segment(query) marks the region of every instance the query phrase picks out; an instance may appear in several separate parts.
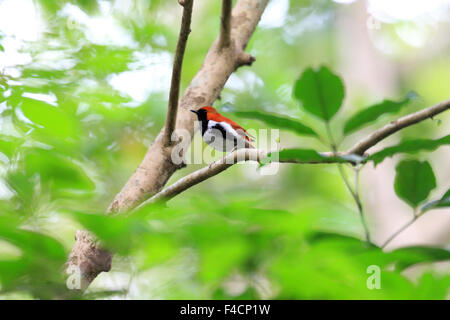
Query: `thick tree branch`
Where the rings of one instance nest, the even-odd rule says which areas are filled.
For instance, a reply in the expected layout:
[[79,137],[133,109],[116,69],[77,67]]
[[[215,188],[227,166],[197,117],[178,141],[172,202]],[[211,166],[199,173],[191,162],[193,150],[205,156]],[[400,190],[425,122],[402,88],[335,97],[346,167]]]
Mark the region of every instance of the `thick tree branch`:
[[222,1],[221,23],[220,27],[219,46],[220,48],[229,47],[231,43],[231,18],[232,0],[222,0]]
[[[231,36],[236,45],[218,51],[218,38],[209,50],[201,68],[183,94],[179,104],[176,129],[186,131],[192,138],[194,131],[193,123],[196,119],[190,109],[197,109],[203,106],[212,104],[218,97],[229,76],[234,72],[239,65],[238,60],[255,29],[264,10],[268,0],[239,0],[233,8],[233,23],[231,27]],[[171,157],[172,147],[165,147],[162,143],[162,132],[160,132],[148,151],[138,168],[112,202],[108,210],[111,212],[126,211],[136,206],[161,190],[173,173],[182,166],[173,163]]]
[[76,241],[69,258],[66,271],[68,275],[77,277],[81,276],[79,280],[80,287],[75,289],[85,290],[89,285],[97,276],[101,272],[107,272],[111,269],[112,255],[108,251],[104,250],[91,234],[84,230],[78,230],[75,237]]
[[[250,64],[255,58],[242,59],[246,45],[253,33],[269,0],[239,0],[233,9],[233,22],[231,26],[231,38],[234,45],[218,50],[219,38],[214,42],[210,48],[200,69],[184,93],[179,103],[178,112],[175,126],[176,130],[183,130],[193,136],[195,117],[189,110],[212,104],[216,100],[230,75],[240,66],[246,64]],[[162,129],[148,150],[142,162],[112,202],[107,210],[109,214],[124,212],[134,208],[146,199],[160,191],[174,172],[183,166],[172,162],[171,155],[174,146],[165,144],[164,141],[165,129]],[[100,272],[109,270],[112,256],[100,248],[97,243],[87,231],[78,231],[76,237],[76,243],[70,255],[67,265],[67,271],[79,267],[86,287]],[[180,5],[186,6],[188,0],[179,0]],[[101,259],[103,263],[97,264]]]
[[396,132],[404,128],[432,117],[449,109],[450,107],[450,99],[433,106],[403,117],[396,120],[386,125],[382,128],[376,131],[361,141],[348,151],[349,154],[353,154],[362,155],[370,148],[375,145],[380,141],[391,135]]
[[167,146],[172,143],[171,138],[172,134],[175,129],[178,107],[179,92],[183,59],[188,38],[190,32],[190,28],[193,4],[193,0],[185,0],[180,4],[184,7],[180,31],[175,54],[172,73],[171,83],[165,129],[164,134],[164,145]]
[[[198,170],[182,178],[158,193],[146,201],[136,208],[137,209],[141,208],[149,204],[162,201],[164,202],[171,199],[177,195],[193,186],[226,170],[234,164],[245,161],[260,161],[267,157],[268,151],[255,149],[240,149],[226,155],[222,158],[212,163],[208,166]],[[316,160],[307,161],[303,161],[296,159],[279,160],[278,162],[283,163],[312,164],[322,164],[325,162],[314,161]],[[332,158],[335,154],[332,152],[325,152],[320,154],[326,157],[330,157],[330,161],[324,163],[336,163]],[[338,155],[343,155],[342,153],[338,153]]]
[[[268,152],[263,150],[251,149],[239,149],[214,162],[207,167],[198,170],[182,178],[168,187],[164,189],[143,203],[139,208],[152,203],[168,201],[177,195],[195,185],[224,171],[238,162],[251,160],[258,161],[262,160],[267,156]],[[367,138],[361,141],[348,151],[337,154],[341,156],[347,156],[353,154],[362,155],[365,151],[393,133],[445,111],[450,108],[450,99],[434,106],[406,116],[394,121],[382,128],[376,131]],[[301,161],[293,159],[291,160],[284,160],[278,161],[282,163],[316,164],[318,161]],[[332,157],[337,153],[333,152],[326,152],[320,154],[326,157],[330,157],[329,163],[334,163],[335,161]]]
[[182,178],[160,192],[158,193],[148,200],[140,205],[137,209],[147,205],[148,204],[157,202],[161,200],[167,201],[174,197],[180,193],[197,184],[226,170],[227,169],[238,162],[252,160],[257,161],[266,157],[267,155],[267,151],[254,149],[239,149],[214,162],[208,166],[198,170]]

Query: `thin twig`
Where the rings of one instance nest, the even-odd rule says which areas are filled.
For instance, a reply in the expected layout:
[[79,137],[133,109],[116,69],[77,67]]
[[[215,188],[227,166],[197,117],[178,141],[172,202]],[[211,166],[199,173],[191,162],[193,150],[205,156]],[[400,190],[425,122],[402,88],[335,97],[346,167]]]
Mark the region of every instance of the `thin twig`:
[[362,166],[358,165],[354,167],[355,179],[355,184],[354,182],[355,188],[355,193],[359,198],[359,174],[361,167]]
[[208,166],[198,170],[182,178],[153,196],[135,209],[141,208],[149,204],[157,202],[166,202],[187,189],[199,183],[224,171],[239,161],[244,161],[253,160],[257,161],[266,157],[268,152],[255,149],[239,149],[228,154],[222,158],[212,163]]
[[[345,173],[345,171],[341,163],[337,163],[338,170],[344,182],[346,187],[354,200],[357,207],[360,218],[364,229],[366,241],[370,244],[370,234],[367,223],[364,216],[362,204],[359,194],[357,190],[357,184],[355,184],[355,189],[353,189]],[[329,122],[326,122],[326,129],[329,139],[331,148],[335,156],[337,156],[338,152],[332,133]]]
[[222,1],[221,23],[220,28],[219,47],[222,48],[229,47],[231,43],[231,24],[232,0],[222,0]]
[[422,216],[425,212],[426,211],[421,211],[418,213],[414,212],[414,217],[408,222],[390,236],[381,246],[381,248],[384,248],[395,238],[406,229]]
[[173,66],[170,91],[169,95],[168,108],[164,133],[164,146],[168,146],[172,143],[171,138],[172,134],[175,129],[177,116],[181,76],[183,59],[188,38],[190,32],[190,28],[193,4],[193,0],[185,0],[179,3],[183,6],[183,13],[180,31],[175,54]]
[[[227,169],[238,161],[234,161],[235,158],[241,161],[253,160],[257,161],[263,159],[267,156],[268,152],[263,150],[251,149],[239,149],[214,162],[208,166],[198,170],[182,178],[170,186],[164,189],[143,203],[139,207],[160,201],[167,201],[193,186],[205,180],[214,176]],[[410,115],[411,116],[421,114],[423,121],[430,116],[422,116],[425,114],[433,113],[434,115],[446,111],[450,105],[450,100],[437,105]],[[312,164],[325,162],[311,161],[303,161],[296,159],[284,159],[277,162],[284,163]],[[396,130],[392,130],[390,134],[384,135],[385,138],[401,129],[420,121],[411,122],[406,125],[399,120],[410,117],[407,116],[391,123],[400,123],[401,127]],[[331,159],[328,163],[334,163],[337,161],[334,158],[335,152],[325,152],[320,154]],[[361,215],[362,209],[361,201],[354,198]],[[336,153],[340,156],[351,155],[353,148],[349,151],[342,153]],[[374,139],[370,141],[374,145],[380,141],[379,139]],[[368,229],[364,222],[363,225],[368,235]],[[436,107],[439,107],[439,111],[436,111]],[[446,108],[441,107],[446,104]],[[354,193],[352,189],[352,197]]]
[[346,186],[351,195],[354,200],[357,207],[360,218],[364,229],[366,241],[369,242],[371,241],[370,236],[370,232],[365,218],[364,215],[362,204],[362,202],[359,196],[359,194],[357,190],[357,186],[355,184],[355,190],[353,190],[343,168],[341,163],[337,163],[338,168],[342,178],[343,179]]
[[450,107],[450,99],[447,100],[436,105],[419,111],[409,115],[405,116],[394,121],[377,130],[361,141],[348,151],[349,154],[353,154],[362,155],[370,148],[375,145],[380,141],[400,130],[407,127],[432,117],[449,109]]
[[[260,161],[267,157],[268,151],[255,149],[238,149],[238,150],[231,152],[220,159],[212,163],[206,167],[200,169],[180,179],[168,187],[159,192],[136,208],[137,209],[141,208],[149,204],[157,202],[165,202],[171,199],[180,193],[199,183],[224,171],[236,163],[251,160],[256,161]],[[311,164],[335,163],[335,160],[332,153],[326,152],[328,153],[321,153],[322,156],[331,158],[329,162],[325,162],[314,160],[306,160],[304,161],[296,159],[283,159],[277,162],[282,163]]]

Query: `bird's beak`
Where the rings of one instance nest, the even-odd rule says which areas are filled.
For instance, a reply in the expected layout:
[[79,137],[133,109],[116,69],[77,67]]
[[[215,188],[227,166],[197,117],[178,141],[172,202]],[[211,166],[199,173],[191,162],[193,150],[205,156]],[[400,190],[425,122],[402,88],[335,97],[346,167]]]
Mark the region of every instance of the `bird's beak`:
[[192,112],[196,114],[199,112],[196,110],[189,110]]

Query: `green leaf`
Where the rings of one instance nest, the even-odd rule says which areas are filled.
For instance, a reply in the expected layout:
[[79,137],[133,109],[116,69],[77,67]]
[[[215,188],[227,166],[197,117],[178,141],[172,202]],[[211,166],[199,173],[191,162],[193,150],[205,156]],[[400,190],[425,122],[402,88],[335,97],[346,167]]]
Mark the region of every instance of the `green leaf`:
[[70,158],[51,150],[44,150],[36,148],[28,150],[24,157],[25,167],[25,173],[28,177],[32,177],[34,174],[38,173],[41,179],[41,183],[50,187],[54,194],[60,196],[73,196],[94,191],[95,187],[94,183],[85,172],[82,167]]
[[12,218],[0,216],[0,240],[8,243],[16,248],[21,253],[18,256],[0,260],[0,280],[3,290],[8,290],[19,288],[26,289],[32,287],[46,288],[41,291],[47,291],[51,285],[56,283],[60,280],[61,274],[54,271],[61,269],[67,257],[64,247],[59,241],[49,236],[34,231],[24,230],[19,226],[17,217]]
[[[362,299],[405,298],[410,296],[412,286],[400,273],[384,270],[385,266],[390,263],[389,258],[380,248],[349,236],[323,233],[315,233],[306,238],[308,245],[299,244],[296,249],[282,250],[274,259],[268,271],[270,275],[280,284],[281,290],[277,299],[313,299],[317,298],[328,299],[342,298],[349,299]],[[383,290],[371,290],[367,288],[367,268],[372,265],[380,266]],[[299,291],[298,283],[302,283],[302,287]]]
[[103,214],[88,214],[80,212],[72,211],[68,213],[70,214],[87,229],[94,233],[102,242],[103,246],[114,252],[126,255],[135,254],[137,265],[142,268],[146,268],[162,262],[173,256],[177,252],[178,247],[172,234],[165,232],[159,233],[152,228],[148,221],[138,216],[118,217],[120,216],[106,216]]
[[323,120],[328,121],[338,112],[344,98],[344,87],[341,79],[327,68],[323,66],[318,70],[314,70],[311,68],[306,69],[295,84],[294,91],[294,95],[302,104],[305,110],[309,112]]
[[149,225],[142,220],[136,219],[131,217],[109,216],[101,214],[90,214],[73,211],[70,214],[87,229],[94,233],[104,242],[104,246],[117,252],[127,255],[132,248],[132,243],[135,236],[141,236],[149,231]]
[[23,113],[28,119],[32,121],[36,129],[36,130],[45,132],[49,135],[64,138],[75,138],[79,133],[77,129],[77,125],[73,118],[64,112],[61,108],[53,106],[45,102],[28,98],[21,98],[21,109]]
[[38,256],[41,260],[63,262],[66,256],[64,248],[57,240],[49,236],[32,231],[22,230],[13,228],[9,225],[2,225],[0,228],[0,238],[7,241],[21,249],[23,253]]
[[80,61],[75,68],[88,71],[100,78],[105,77],[112,73],[119,73],[128,70],[128,65],[132,60],[133,50],[125,48],[119,48],[110,46],[98,45],[87,45],[77,52],[77,55]]
[[441,208],[450,207],[450,189],[448,189],[446,193],[443,195],[441,199],[430,202],[426,204],[422,207],[422,211],[425,211],[433,209]]
[[21,139],[16,138],[16,137],[4,135],[0,135],[0,153],[2,153],[9,158],[11,158],[18,149],[18,148],[22,142]]
[[300,163],[325,163],[346,162],[351,161],[344,158],[336,156],[325,156],[312,149],[286,149],[284,150],[270,153],[267,158],[262,161],[263,165],[269,163],[272,161],[281,161],[288,162],[288,161]]
[[436,140],[428,139],[418,139],[406,140],[402,142],[395,146],[388,147],[378,152],[373,154],[366,159],[368,161],[373,161],[375,166],[383,161],[385,158],[390,157],[398,153],[405,153],[412,154],[424,150],[428,151],[432,151],[443,145],[450,145],[450,135],[446,136]]
[[450,275],[443,275],[435,274],[432,272],[427,272],[421,276],[418,282],[417,291],[417,300],[444,300],[448,296],[448,292],[450,287]]
[[357,129],[366,124],[373,122],[378,119],[382,115],[388,113],[395,113],[399,111],[404,106],[408,104],[411,100],[412,93],[400,101],[385,100],[380,103],[370,106],[358,112],[348,119],[344,127],[344,133],[347,134]]
[[264,122],[269,126],[281,129],[286,129],[294,132],[300,135],[304,135],[317,136],[317,134],[310,128],[306,126],[301,123],[296,119],[286,117],[282,117],[268,113],[264,113],[256,111],[239,111],[234,113],[235,115],[242,118],[253,119],[260,120]]
[[418,263],[443,261],[450,260],[450,250],[437,247],[419,246],[415,246],[400,248],[389,252],[385,252],[380,248],[370,243],[345,235],[323,232],[316,232],[308,236],[308,241],[312,244],[316,244],[322,242],[328,242],[337,251],[345,252],[358,259],[358,261],[368,264],[377,264],[381,267],[386,267],[394,263],[396,271],[402,271],[407,268]]
[[242,238],[236,237],[230,237],[225,240],[216,242],[203,246],[200,251],[200,271],[199,273],[200,277],[207,281],[213,282],[221,279],[232,273],[239,265],[243,263],[250,252],[248,245]]
[[427,262],[436,262],[441,261],[450,260],[450,251],[443,248],[430,247],[422,246],[415,246],[413,247],[408,247],[397,249],[391,252],[387,253],[396,263],[396,270],[401,271],[415,264]]
[[395,192],[404,201],[414,208],[428,197],[429,193],[436,187],[436,183],[434,174],[432,168],[428,162],[421,162],[417,160],[406,160],[399,163],[396,168],[396,175],[394,185]]

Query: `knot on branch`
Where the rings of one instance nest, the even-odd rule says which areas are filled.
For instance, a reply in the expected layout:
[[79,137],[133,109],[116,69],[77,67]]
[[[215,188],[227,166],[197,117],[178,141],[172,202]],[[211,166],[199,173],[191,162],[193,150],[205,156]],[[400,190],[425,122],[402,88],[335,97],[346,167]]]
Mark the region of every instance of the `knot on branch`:
[[256,60],[256,58],[250,54],[244,52],[240,52],[237,57],[237,67],[244,66],[244,65],[251,66],[254,61]]
[[76,241],[69,258],[67,269],[68,273],[71,273],[75,269],[79,270],[81,278],[81,288],[78,288],[84,290],[100,272],[107,272],[111,270],[112,254],[101,248],[99,243],[95,239],[89,232],[82,230],[78,230],[75,237]]
[[120,202],[116,199],[114,199],[112,203],[111,203],[107,209],[107,212],[110,213],[117,213],[120,209]]

